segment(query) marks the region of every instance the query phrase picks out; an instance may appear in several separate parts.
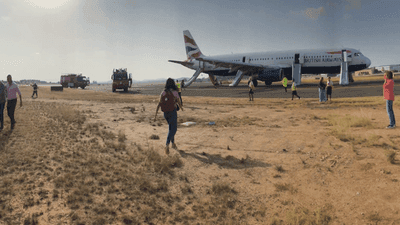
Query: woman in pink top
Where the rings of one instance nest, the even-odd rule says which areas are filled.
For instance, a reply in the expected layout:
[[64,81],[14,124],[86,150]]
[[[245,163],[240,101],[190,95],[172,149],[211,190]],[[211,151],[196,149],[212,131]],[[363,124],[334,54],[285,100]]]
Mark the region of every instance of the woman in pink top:
[[6,84],[7,92],[7,111],[9,118],[10,116],[11,124],[11,130],[13,130],[16,122],[14,116],[15,109],[17,102],[17,93],[19,94],[20,100],[20,107],[22,107],[22,98],[21,93],[18,87],[12,80],[12,78],[10,74],[7,77],[7,81],[8,83]]
[[386,107],[390,122],[389,126],[386,127],[388,128],[395,128],[395,124],[396,124],[393,110],[394,92],[394,84],[393,75],[392,71],[386,71],[384,77],[385,81],[383,85],[384,98],[386,101]]

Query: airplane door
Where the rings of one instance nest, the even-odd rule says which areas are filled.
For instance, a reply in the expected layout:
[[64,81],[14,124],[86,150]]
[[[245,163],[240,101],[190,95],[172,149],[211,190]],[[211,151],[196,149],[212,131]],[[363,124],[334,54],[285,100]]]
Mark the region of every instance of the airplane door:
[[300,59],[300,54],[299,53],[295,53],[295,58],[294,56],[295,62],[295,64],[299,64],[300,62],[299,57]]
[[247,62],[245,61],[246,59],[245,55],[242,60],[243,63]]
[[199,68],[204,70],[204,62],[203,61],[199,61]]
[[347,62],[347,51],[346,50],[342,50],[342,62]]

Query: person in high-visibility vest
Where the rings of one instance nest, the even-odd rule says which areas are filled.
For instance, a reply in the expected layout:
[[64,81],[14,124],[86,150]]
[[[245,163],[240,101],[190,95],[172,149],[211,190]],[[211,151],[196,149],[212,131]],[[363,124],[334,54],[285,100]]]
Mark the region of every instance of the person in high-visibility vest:
[[287,87],[288,79],[285,77],[287,76],[285,76],[282,81],[283,87],[285,88],[285,92],[287,92]]
[[300,96],[297,95],[297,91],[295,81],[293,78],[292,87],[291,85],[292,93],[292,99],[293,101],[293,97],[296,96],[300,99]]
[[180,98],[181,105],[183,105],[182,101],[181,92],[181,85],[177,79],[176,81],[176,85],[178,89],[178,93]]

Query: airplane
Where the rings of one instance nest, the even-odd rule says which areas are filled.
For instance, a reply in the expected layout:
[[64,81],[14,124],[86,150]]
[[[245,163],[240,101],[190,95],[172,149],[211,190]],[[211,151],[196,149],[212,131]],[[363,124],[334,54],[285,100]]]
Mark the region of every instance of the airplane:
[[185,30],[183,32],[187,58],[185,61],[169,60],[169,62],[180,64],[188,68],[196,71],[185,85],[187,88],[202,73],[208,74],[212,83],[216,85],[215,80],[215,76],[231,76],[236,75],[234,81],[228,86],[237,86],[244,75],[251,76],[255,87],[259,81],[264,81],[267,86],[276,81],[281,81],[285,75],[288,80],[292,80],[292,67],[293,63],[301,63],[301,74],[336,74],[340,73],[342,59],[342,55],[347,53],[348,69],[349,73],[367,68],[371,65],[371,61],[358,50],[351,48],[339,49],[313,49],[267,52],[258,52],[212,56],[205,56],[201,51],[189,31]]

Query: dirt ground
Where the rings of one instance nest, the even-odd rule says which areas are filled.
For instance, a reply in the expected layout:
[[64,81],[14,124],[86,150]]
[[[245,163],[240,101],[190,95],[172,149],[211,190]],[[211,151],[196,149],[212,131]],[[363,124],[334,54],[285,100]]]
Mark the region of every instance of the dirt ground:
[[[178,150],[171,149],[170,155],[165,155],[164,148],[169,126],[160,112],[154,122],[157,96],[123,95],[85,90],[66,89],[62,92],[50,92],[50,87],[41,87],[38,99],[30,99],[31,87],[21,87],[24,107],[16,109],[16,127],[13,133],[9,131],[9,120],[5,111],[5,129],[1,132],[0,169],[0,224],[365,224],[400,224],[400,158],[398,154],[400,139],[399,129],[384,129],[389,124],[383,97],[377,97],[338,99],[322,104],[316,99],[256,99],[252,103],[245,98],[184,97],[184,111],[178,111],[179,126],[175,138]],[[396,116],[400,111],[398,97],[393,105]],[[191,126],[183,126],[183,122],[197,122]]]

